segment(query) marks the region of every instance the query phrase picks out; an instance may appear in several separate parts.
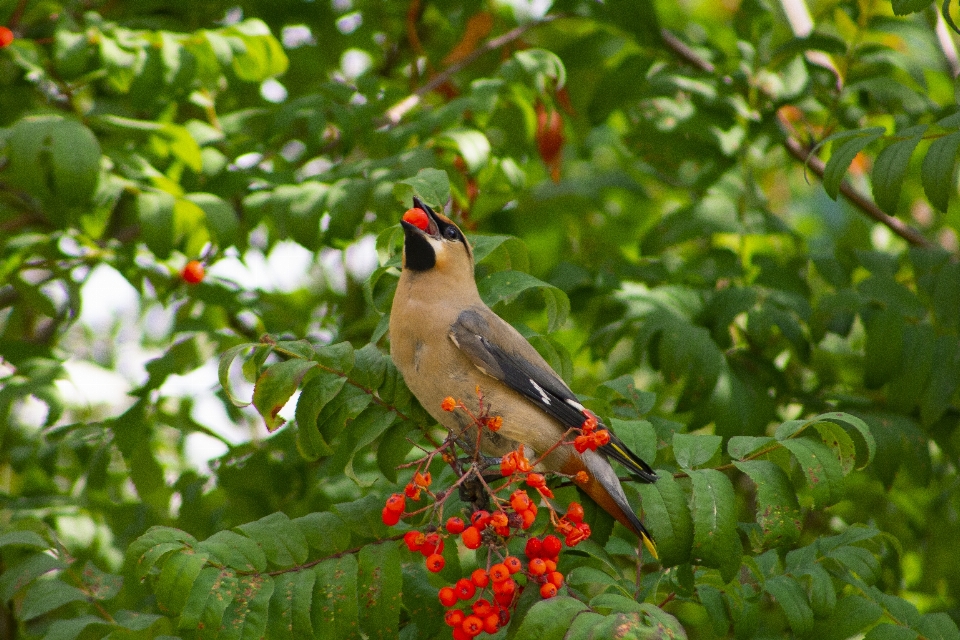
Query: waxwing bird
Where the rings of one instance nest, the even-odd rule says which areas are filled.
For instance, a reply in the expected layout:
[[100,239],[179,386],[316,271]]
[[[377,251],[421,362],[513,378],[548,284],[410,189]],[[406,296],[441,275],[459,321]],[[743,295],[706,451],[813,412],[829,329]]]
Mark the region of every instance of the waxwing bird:
[[596,449],[578,453],[573,446],[555,446],[570,428],[579,428],[589,414],[563,380],[519,332],[493,312],[481,299],[475,282],[472,249],[458,226],[414,197],[414,207],[426,213],[412,222],[401,221],[405,236],[402,271],[392,305],[390,324],[391,357],[406,383],[425,409],[441,424],[454,433],[464,433],[464,442],[477,442],[476,426],[463,411],[448,412],[441,409],[443,398],[451,396],[464,402],[476,415],[480,409],[476,389],[480,388],[487,413],[502,418],[502,427],[496,432],[484,429],[481,438],[481,453],[499,458],[522,445],[531,461],[549,450],[537,468],[585,477],[578,485],[608,513],[639,536],[653,556],[658,557],[651,537],[631,507],[608,458],[618,461],[640,482],[651,483],[658,479],[653,470],[610,431],[610,442]]

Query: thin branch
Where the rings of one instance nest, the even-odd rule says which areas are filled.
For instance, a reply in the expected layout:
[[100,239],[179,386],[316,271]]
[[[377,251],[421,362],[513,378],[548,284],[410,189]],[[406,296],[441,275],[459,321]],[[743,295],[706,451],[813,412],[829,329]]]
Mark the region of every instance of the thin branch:
[[454,75],[468,66],[485,54],[503,47],[520,38],[531,29],[549,22],[559,16],[546,16],[544,19],[519,26],[501,35],[486,42],[461,60],[451,65],[436,75],[410,95],[387,110],[384,117],[383,125],[387,127],[396,126],[405,114],[417,106],[424,96],[450,80]]
[[[925,237],[917,230],[898,219],[885,213],[869,198],[855,189],[846,180],[840,183],[840,192],[854,205],[869,217],[885,226],[912,245],[927,248],[937,246]],[[788,152],[799,161],[806,164],[819,178],[823,179],[826,164],[819,157],[811,155],[808,149],[793,137],[786,136],[783,143]]]

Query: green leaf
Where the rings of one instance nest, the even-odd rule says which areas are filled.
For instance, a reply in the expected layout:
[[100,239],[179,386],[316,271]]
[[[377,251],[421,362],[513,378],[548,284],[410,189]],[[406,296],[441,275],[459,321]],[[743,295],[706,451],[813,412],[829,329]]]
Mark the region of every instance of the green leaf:
[[183,197],[199,207],[204,213],[206,224],[217,244],[223,249],[237,244],[239,239],[240,227],[238,215],[232,206],[220,197],[209,193],[190,193]]
[[651,423],[646,420],[622,420],[615,418],[610,418],[610,427],[617,436],[623,441],[627,448],[652,465],[657,456],[657,435]]
[[397,480],[397,468],[406,459],[407,455],[414,446],[416,436],[420,435],[418,431],[412,431],[408,423],[401,422],[396,424],[385,433],[377,447],[377,464],[380,471],[388,481],[394,484]]
[[198,552],[207,554],[218,563],[236,571],[253,572],[262,572],[266,570],[267,561],[263,551],[253,539],[229,530],[222,530],[215,533],[205,540],[197,544],[196,548]]
[[289,62],[282,46],[271,34],[268,26],[259,19],[248,19],[223,31],[224,33],[240,37],[244,46],[234,54],[232,62],[233,72],[242,80],[249,82],[260,82],[274,76],[281,75],[286,72]]
[[227,397],[234,406],[241,407],[249,406],[250,402],[245,402],[237,398],[233,392],[229,377],[230,368],[234,360],[238,355],[247,350],[251,349],[255,349],[261,346],[256,343],[245,343],[233,347],[229,349],[221,355],[218,365],[218,376],[220,384]]
[[903,316],[895,309],[883,309],[874,314],[866,321],[866,334],[864,372],[864,383],[867,388],[875,389],[880,387],[891,379],[897,371],[900,363],[903,346],[905,323]]
[[678,464],[685,470],[691,469],[708,463],[719,455],[723,437],[714,435],[688,434],[675,433],[673,437],[674,454]]
[[886,133],[885,129],[881,127],[860,130],[843,132],[831,136],[820,143],[833,142],[832,154],[824,169],[823,184],[825,190],[832,199],[836,200],[839,194],[840,185],[846,172],[856,155],[870,144]]
[[178,622],[178,629],[192,629],[200,631],[199,637],[209,637],[218,631],[226,608],[230,605],[238,589],[238,581],[233,572],[220,570],[212,567],[205,567],[197,577],[189,591]]
[[191,547],[197,544],[196,539],[184,531],[170,527],[160,526],[153,526],[131,544],[127,550],[127,558],[136,564],[138,578],[143,578],[160,558],[170,551]]
[[240,525],[235,528],[252,539],[261,549],[270,563],[280,568],[287,568],[304,563],[308,556],[308,547],[306,538],[300,528],[296,525],[282,512],[277,512],[264,517],[256,521]]
[[522,619],[516,633],[517,638],[535,638],[539,640],[562,640],[575,617],[580,613],[587,610],[587,605],[573,598],[561,595],[534,604]]
[[767,436],[734,436],[729,439],[727,447],[728,454],[733,458],[741,460],[754,453],[769,446],[776,441],[774,438]]
[[350,429],[352,438],[352,452],[346,465],[345,474],[361,486],[368,486],[377,480],[375,477],[368,483],[361,482],[353,470],[353,459],[357,453],[380,437],[397,419],[397,413],[379,404],[372,404],[361,412],[350,424]]
[[637,388],[636,383],[632,375],[624,375],[617,378],[603,382],[598,389],[598,394],[602,397],[610,398],[610,394],[604,394],[603,389],[610,389],[615,395],[612,397],[619,397],[629,401],[635,411],[639,415],[643,415],[651,411],[655,404],[657,394]]
[[921,11],[932,5],[932,0],[892,0],[892,6],[894,14],[898,16],[902,16]]
[[917,631],[908,627],[897,624],[878,624],[865,634],[864,640],[915,640],[919,635]]
[[960,148],[960,131],[936,139],[931,144],[921,166],[921,181],[925,194],[933,206],[942,211],[946,212],[949,204],[949,198],[956,184],[955,169],[957,155]]
[[924,426],[930,426],[939,420],[951,405],[951,400],[960,384],[960,344],[955,336],[942,335],[937,337],[934,350],[938,364],[932,368],[928,383],[920,398],[920,412],[921,420]]
[[313,595],[317,574],[313,569],[282,573],[274,577],[275,584],[269,607],[267,637],[274,639],[313,640],[314,634],[311,618]]
[[829,551],[825,556],[837,562],[863,582],[869,585],[875,583],[880,575],[881,567],[878,558],[868,550],[861,547],[849,545],[843,545]]
[[314,630],[319,633],[318,638],[338,639],[358,636],[359,613],[358,608],[359,603],[357,590],[358,566],[356,557],[351,554],[339,558],[326,560],[318,565],[315,570],[317,574],[314,590],[311,617]]
[[462,128],[446,130],[439,140],[449,140],[467,164],[467,168],[470,173],[475,173],[488,163],[491,149],[490,142],[484,134],[477,130]]
[[370,494],[363,498],[350,502],[344,502],[333,505],[333,509],[348,525],[356,534],[366,538],[374,537],[378,538],[385,537],[387,532],[386,527],[382,522],[381,513],[383,507],[382,502],[376,495]]
[[148,247],[158,258],[164,259],[168,258],[173,247],[174,241],[174,208],[176,200],[173,196],[165,192],[142,191],[136,197],[136,211],[141,227],[141,236]]
[[920,622],[913,626],[926,638],[930,640],[960,640],[960,631],[955,621],[945,612],[924,614]]
[[14,530],[0,535],[0,548],[8,546],[25,547],[32,547],[38,549],[47,549],[52,547],[53,545],[45,540],[37,532],[26,530]]
[[832,505],[841,499],[843,492],[843,473],[839,461],[832,451],[821,442],[802,437],[784,440],[780,443],[792,453],[800,465],[812,493],[815,505],[819,507]]
[[348,548],[350,541],[350,535],[343,521],[331,512],[315,512],[292,520],[293,524],[299,528],[306,540],[309,547],[313,552],[321,557],[344,551]]
[[66,564],[61,560],[46,553],[39,553],[29,556],[15,564],[8,565],[0,575],[0,600],[6,602],[10,600],[23,588],[44,574],[57,570],[66,568]]
[[258,379],[255,386],[253,396],[253,404],[264,419],[268,431],[272,432],[279,428],[286,421],[277,415],[296,390],[307,373],[316,367],[316,363],[308,360],[292,359],[270,366]]
[[960,332],[960,305],[956,304],[957,299],[960,299],[960,263],[951,262],[944,265],[939,271],[934,288],[932,304],[936,322],[942,330],[950,333],[955,336]]
[[898,135],[907,138],[890,144],[879,153],[875,161],[872,175],[873,185],[873,196],[878,206],[884,211],[892,215],[896,211],[899,201],[903,181],[909,166],[911,156],[929,125],[918,125],[905,130]]
[[822,442],[833,450],[839,461],[843,475],[848,475],[856,465],[856,448],[852,438],[841,425],[826,421],[818,421],[813,425],[820,434]]
[[757,522],[763,532],[765,546],[786,546],[796,543],[800,535],[802,522],[799,504],[795,493],[789,479],[782,469],[774,463],[765,460],[737,461],[733,464],[752,479],[757,487]]
[[44,578],[34,582],[26,591],[19,609],[19,620],[27,621],[52,611],[71,602],[86,600],[86,596],[82,591],[55,578]]
[[829,421],[845,423],[853,427],[860,435],[867,450],[867,454],[866,458],[861,465],[856,468],[862,469],[872,461],[876,451],[876,442],[873,434],[869,426],[861,419],[848,413],[840,412],[829,412],[814,417],[808,422],[816,424],[823,421]]
[[478,282],[478,287],[481,297],[485,303],[492,307],[500,302],[510,302],[522,293],[531,290],[538,290],[543,296],[546,303],[548,316],[548,331],[554,331],[561,327],[566,320],[570,310],[570,303],[566,294],[559,289],[548,284],[529,274],[516,271],[500,271],[489,275]]
[[882,608],[873,601],[858,595],[848,595],[839,599],[835,608],[830,616],[825,621],[816,623],[813,636],[825,640],[844,640],[862,633],[883,614]]
[[302,455],[309,460],[315,460],[321,457],[332,455],[334,451],[322,436],[317,423],[317,419],[324,408],[341,390],[346,382],[346,378],[326,371],[322,371],[304,385],[297,403],[295,414],[297,425],[297,440],[299,449]]
[[720,590],[711,585],[705,584],[698,584],[696,589],[699,600],[706,610],[713,627],[715,634],[720,637],[725,637],[730,628],[730,620]]
[[719,569],[722,577],[726,582],[732,579],[740,565],[742,548],[738,534],[734,491],[729,479],[721,472],[711,469],[689,471],[693,489],[692,504],[694,537],[693,541],[692,554],[701,564]]
[[345,374],[350,372],[353,368],[355,355],[353,346],[348,342],[341,342],[324,346],[316,349],[315,353],[316,359],[320,364],[333,370],[338,373]]
[[933,327],[928,323],[907,325],[904,331],[904,349],[899,372],[891,381],[888,387],[887,404],[894,412],[908,414],[916,407],[933,369],[935,359],[939,360],[939,354],[935,354],[936,336]]
[[220,632],[218,638],[222,640],[257,640],[265,637],[269,606],[275,587],[274,579],[268,575],[257,574],[238,577],[237,593],[223,613]]
[[694,527],[687,496],[671,474],[662,474],[654,484],[642,484],[635,486],[641,496],[646,525],[650,531],[656,543],[661,564],[665,567],[671,567],[688,561],[694,537]]
[[450,188],[449,177],[445,171],[431,168],[420,169],[415,177],[399,181],[397,185],[407,185],[412,188],[412,193],[406,192],[402,189],[395,189],[395,194],[407,205],[412,207],[412,196],[417,195],[426,204],[436,210],[442,211],[450,198]]
[[81,204],[88,203],[96,191],[100,173],[101,150],[98,140],[91,130],[80,123],[72,120],[61,120],[50,132],[50,151],[52,163],[52,180],[54,190],[60,200],[72,204]]
[[381,544],[369,544],[362,547],[359,556],[359,572],[357,588],[360,609],[363,613],[361,620],[361,629],[369,638],[393,638],[397,637],[401,605],[401,594],[402,580],[399,549],[392,541]]
[[191,552],[174,553],[163,563],[159,577],[156,582],[154,592],[160,605],[170,611],[179,612],[183,609],[194,583],[207,563],[207,556],[203,554],[195,554]]
[[798,636],[805,636],[812,630],[814,622],[813,612],[808,602],[803,588],[794,578],[783,575],[771,577],[764,582],[764,590],[771,595],[784,611],[792,631]]

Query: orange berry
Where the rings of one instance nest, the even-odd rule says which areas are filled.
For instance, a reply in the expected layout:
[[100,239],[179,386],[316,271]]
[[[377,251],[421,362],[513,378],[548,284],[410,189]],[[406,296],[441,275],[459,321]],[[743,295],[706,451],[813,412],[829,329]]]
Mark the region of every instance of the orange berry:
[[204,266],[200,261],[192,260],[185,265],[180,274],[182,279],[189,284],[198,284],[205,278],[205,270]]
[[429,471],[425,474],[421,474],[420,472],[416,472],[413,480],[416,485],[424,488],[429,487],[432,482],[432,477]]
[[399,523],[400,517],[400,512],[394,511],[384,506],[382,513],[382,520],[386,526],[393,526]]
[[605,429],[602,429],[597,431],[594,435],[595,441],[599,446],[604,446],[609,443],[611,438],[609,431]]
[[541,557],[542,549],[542,541],[536,537],[532,537],[527,540],[524,551],[526,556],[531,559]]
[[445,561],[442,555],[435,553],[426,558],[426,568],[431,572],[436,573],[442,570],[445,565]]
[[580,484],[585,484],[589,482],[590,476],[586,471],[581,470],[576,473],[573,479],[575,483]]
[[547,569],[547,573],[551,572],[556,571],[557,567],[557,561],[550,559],[544,559]]
[[526,483],[531,486],[535,488],[539,488],[545,486],[545,478],[542,474],[536,473],[528,473],[526,479]]
[[566,517],[572,522],[578,524],[582,522],[585,514],[582,505],[576,502],[571,502],[567,509]]
[[462,626],[458,626],[453,629],[452,636],[453,640],[470,640],[473,636],[467,633],[463,630]]
[[420,499],[421,489],[411,482],[406,485],[404,492],[406,496],[416,501]]
[[388,498],[386,502],[386,508],[399,514],[405,510],[405,498],[403,494],[395,493]]
[[547,566],[545,561],[541,558],[535,558],[530,560],[528,564],[528,568],[530,573],[535,576],[543,575],[547,573]]
[[480,598],[473,603],[471,608],[474,614],[483,618],[494,610],[490,602],[486,599]]
[[441,403],[441,408],[443,411],[450,412],[454,411],[457,407],[457,402],[453,397],[447,396]]
[[509,579],[511,573],[506,565],[498,563],[492,566],[489,571],[489,576],[496,588],[496,585]]
[[454,589],[450,587],[444,587],[439,590],[438,596],[441,603],[444,607],[451,607],[459,600]]
[[404,541],[408,548],[412,552],[419,551],[425,540],[425,535],[421,532],[414,530],[404,533]]
[[589,436],[583,435],[578,435],[574,440],[574,446],[577,451],[582,454],[589,448],[590,440]]
[[484,631],[489,634],[494,634],[500,629],[500,617],[498,613],[489,613],[483,617],[484,625]]
[[462,600],[469,600],[473,598],[476,592],[476,587],[470,579],[462,578],[457,581],[454,587],[455,592],[458,598]]
[[471,576],[471,580],[476,587],[481,588],[485,587],[489,584],[490,578],[486,571],[483,569],[478,568],[472,572]]
[[502,427],[503,421],[501,416],[496,416],[488,418],[484,421],[485,426],[492,431],[496,432]]
[[483,622],[481,618],[474,615],[470,615],[465,618],[461,626],[464,632],[473,638],[483,632]]
[[0,49],[4,48],[8,46],[14,41],[15,37],[12,31],[8,28],[4,26],[0,26]]
[[495,582],[492,588],[495,595],[515,594],[517,584],[514,580],[508,579],[501,582]]
[[533,469],[528,459],[524,456],[518,453],[517,454],[517,470],[524,473],[528,473]]
[[413,208],[406,211],[402,216],[402,220],[422,230],[426,230],[429,226],[430,220],[427,214],[422,210],[418,208]]
[[479,529],[473,526],[470,526],[465,529],[461,535],[461,538],[465,546],[469,549],[477,549],[481,544],[481,535]]
[[552,584],[558,588],[562,586],[564,581],[562,573],[554,571],[547,574],[547,581]]
[[522,490],[517,490],[511,495],[510,502],[511,505],[514,510],[519,513],[527,510],[530,506],[532,502],[526,492]]
[[423,555],[426,556],[442,553],[444,548],[444,540],[436,533],[431,533],[426,535],[420,550]]
[[[521,516],[522,520],[521,529],[528,529],[534,522],[536,518],[536,508],[532,508],[522,512]],[[535,504],[530,506],[535,507]]]
[[517,464],[515,452],[512,452],[502,457],[500,467],[502,476],[506,477],[511,475],[517,471]]
[[463,532],[465,528],[465,523],[461,518],[457,517],[450,517],[447,521],[445,527],[448,532],[452,534],[458,534]]
[[484,510],[475,511],[471,516],[471,524],[481,530],[485,528],[490,523],[491,517],[490,513]]
[[507,568],[511,574],[515,574],[522,569],[522,563],[517,557],[513,556],[508,556],[504,559],[503,563]]
[[497,511],[491,515],[490,521],[490,525],[497,528],[506,527],[509,525],[509,521],[508,517],[506,513],[502,511]]
[[540,594],[543,599],[548,599],[553,597],[557,595],[558,589],[554,584],[548,582],[544,584],[540,587]]
[[462,610],[456,609],[451,609],[446,612],[444,617],[446,625],[459,628],[466,616]]
[[598,418],[591,412],[585,409],[584,413],[585,419],[581,426],[582,431],[586,434],[589,434],[595,430],[599,423]]

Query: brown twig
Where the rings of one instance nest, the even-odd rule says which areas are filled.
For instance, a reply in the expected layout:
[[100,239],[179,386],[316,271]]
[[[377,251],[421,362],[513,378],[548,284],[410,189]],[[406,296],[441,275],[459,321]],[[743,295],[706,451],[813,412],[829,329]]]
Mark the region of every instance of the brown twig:
[[533,28],[550,22],[558,16],[546,16],[544,19],[519,26],[497,37],[487,41],[461,60],[451,65],[436,75],[410,95],[388,109],[385,114],[383,125],[389,127],[395,126],[403,117],[407,113],[419,104],[423,96],[436,89],[448,81],[457,73],[471,64],[486,53],[499,49],[523,36],[526,32]]

